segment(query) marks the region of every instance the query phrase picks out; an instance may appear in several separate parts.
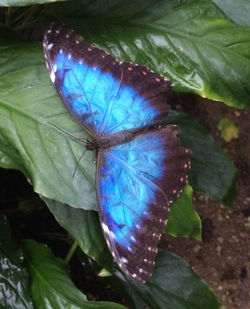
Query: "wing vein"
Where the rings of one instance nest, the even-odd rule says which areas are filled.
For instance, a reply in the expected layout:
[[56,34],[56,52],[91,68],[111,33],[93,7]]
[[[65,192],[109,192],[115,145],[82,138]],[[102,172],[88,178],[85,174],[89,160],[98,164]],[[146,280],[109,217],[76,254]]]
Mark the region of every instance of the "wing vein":
[[124,205],[126,204],[124,204],[120,189],[118,181],[114,172],[107,159],[105,158],[106,161],[115,179],[116,184],[118,189],[121,201],[123,212],[124,219],[127,224],[126,215],[125,217]]
[[[88,98],[84,89],[82,85],[76,75],[74,71],[72,70],[74,69],[71,69],[72,73],[81,89],[82,89],[83,94],[86,100],[88,105],[89,105],[90,113],[91,111],[91,116],[93,124],[94,129],[95,127],[95,132],[98,132],[96,131],[96,127],[95,125],[93,113],[91,103],[88,99]],[[84,77],[84,81],[86,79],[87,73],[89,69],[88,66],[86,72],[86,73]]]
[[[128,172],[129,174],[133,174],[139,181],[145,184],[145,183],[149,183],[157,190],[162,193],[168,203],[168,199],[166,193],[157,185],[149,179],[144,176],[143,175],[139,176],[135,168],[129,165],[123,160],[119,157],[113,153],[109,153],[114,157],[114,159],[120,162],[124,169],[125,168]],[[142,171],[137,170],[140,172]]]
[[[120,90],[122,84],[123,76],[123,70],[121,76],[121,78],[118,87],[114,96],[110,98],[109,103],[108,101],[105,110],[103,119],[98,128],[98,131],[103,125],[102,132],[101,131],[100,134],[104,132],[107,124],[110,113],[109,112],[107,116],[107,111],[110,109],[112,109],[114,102],[114,100],[117,96]],[[114,78],[113,84],[115,84],[116,80]],[[110,89],[110,91],[112,95],[112,91]],[[105,133],[108,134],[110,130],[109,131]],[[110,106],[111,104],[111,108]]]

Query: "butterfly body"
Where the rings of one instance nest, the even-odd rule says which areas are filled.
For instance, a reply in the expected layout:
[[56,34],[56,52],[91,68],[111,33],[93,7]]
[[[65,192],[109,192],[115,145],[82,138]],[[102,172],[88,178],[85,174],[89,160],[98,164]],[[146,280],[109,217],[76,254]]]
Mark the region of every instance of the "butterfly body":
[[181,146],[178,136],[179,128],[174,125],[163,127],[156,125],[167,117],[169,106],[166,102],[166,95],[171,83],[159,75],[142,66],[138,66],[127,62],[120,62],[110,55],[86,42],[81,37],[62,25],[51,25],[46,32],[44,38],[44,50],[46,63],[52,82],[69,111],[90,134],[94,139],[88,142],[86,148],[97,152],[96,185],[100,221],[107,244],[116,262],[125,273],[136,281],[145,283],[152,274],[158,244],[169,213],[169,204],[179,195],[187,180],[187,171],[189,167],[189,152]]
[[100,136],[96,137],[93,143],[95,149],[107,149],[120,144],[126,143],[132,140],[135,135],[135,133],[130,130],[129,131],[125,131],[117,133],[115,133],[111,135],[104,136]]
[[91,141],[90,140],[85,147],[89,150],[97,149],[96,150],[106,149],[123,144],[128,143],[133,140],[133,139],[138,138],[151,132],[154,132],[163,128],[160,126],[149,126],[151,127],[147,127],[140,129],[132,130],[128,130],[115,133],[111,135],[97,136]]

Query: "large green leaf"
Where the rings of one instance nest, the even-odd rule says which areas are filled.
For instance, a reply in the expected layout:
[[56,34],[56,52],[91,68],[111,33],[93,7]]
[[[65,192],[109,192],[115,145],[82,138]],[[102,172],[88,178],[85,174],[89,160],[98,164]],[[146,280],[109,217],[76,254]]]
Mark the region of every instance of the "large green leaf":
[[[105,268],[111,269],[112,258],[107,248],[101,229],[97,213],[92,211],[86,211],[82,209],[77,209],[56,201],[50,200],[46,198],[42,198],[45,202],[53,214],[60,225],[67,230],[78,243],[83,252],[92,258]],[[194,210],[192,206],[192,189],[190,186],[186,186],[179,199],[171,205],[171,208],[168,223],[165,231],[174,236],[180,236],[185,237],[192,236],[198,240],[201,240],[201,224],[199,216]]]
[[60,225],[67,230],[78,243],[83,252],[95,260],[101,265],[105,267],[111,268],[112,258],[107,248],[101,229],[97,212],[74,208],[62,203],[44,198],[43,199],[47,205],[50,210],[53,214]]
[[25,240],[23,244],[25,255],[25,259],[28,266],[29,273],[31,280],[31,288],[32,298],[37,309],[85,309],[92,308],[115,309],[124,309],[125,307],[121,305],[109,302],[91,302],[87,301],[86,296],[79,291],[74,285],[67,273],[64,262],[61,259],[54,257],[50,249],[43,245],[31,240]]
[[[88,209],[96,209],[96,198],[94,185],[95,169],[94,161],[95,157],[95,152],[86,152],[80,162],[73,177],[74,170],[79,159],[85,150],[84,142],[72,140],[67,134],[58,130],[62,128],[75,136],[88,138],[87,133],[71,118],[51,85],[44,62],[40,44],[2,45],[0,52],[1,63],[0,68],[0,166],[6,168],[13,168],[21,170],[32,184],[35,191],[46,197],[64,202],[77,207]],[[56,125],[59,129],[53,126]]]
[[[63,129],[76,137],[89,137],[86,133],[69,114],[58,97],[49,79],[44,63],[40,45],[34,44],[20,44],[2,45],[0,52],[1,65],[0,70],[0,166],[6,168],[13,168],[21,170],[33,185],[36,192],[46,197],[83,209],[96,209],[95,178],[95,152],[86,151],[78,166],[74,178],[73,173],[79,159],[85,150],[84,142],[73,140],[59,129]],[[181,124],[184,145],[192,150],[192,168],[190,180],[195,190],[205,192],[212,197],[230,204],[232,197],[229,193],[233,191],[235,175],[235,169],[232,163],[225,154],[204,129],[182,114],[175,114],[174,118],[170,113],[169,122]]]
[[136,308],[145,308],[145,305],[151,309],[217,309],[219,306],[213,293],[208,285],[194,273],[188,264],[179,257],[172,253],[160,250],[157,256],[155,268],[151,279],[144,285],[135,283],[129,280],[118,270],[116,271],[116,275],[123,283],[125,289],[129,292],[130,296],[134,303]]
[[171,210],[169,216],[167,225],[165,231],[173,236],[179,236],[186,237],[193,236],[196,240],[201,240],[201,221],[199,216],[193,208],[192,201],[192,193],[193,191],[191,185],[186,185],[184,189],[179,198],[175,201],[171,207]]
[[226,0],[228,1],[220,0],[212,0],[229,18],[240,25],[250,27],[250,4],[249,0],[236,0],[238,1],[232,0]]
[[16,246],[11,237],[11,232],[7,220],[4,216],[0,216],[0,308],[9,309],[32,309],[33,307],[32,301],[30,296],[28,274],[26,269],[24,265],[24,259],[22,251]]
[[0,0],[0,6],[13,7],[25,6],[32,5],[48,3],[63,1],[67,1],[65,0]]
[[237,174],[237,170],[233,163],[223,149],[219,146],[208,132],[200,125],[183,112],[171,110],[168,117],[167,122],[168,123],[178,124],[181,128],[181,132],[180,136],[182,142],[186,147],[191,149],[191,170],[189,174],[189,181],[194,190],[199,192],[203,192],[209,196],[230,206],[236,193],[235,183]]
[[[135,304],[135,308],[145,308],[138,305],[145,304],[150,308],[183,309],[196,308],[207,309],[205,308],[214,309],[219,307],[214,296],[207,284],[195,275],[187,264],[177,256],[160,250],[156,262],[156,264],[152,279],[147,284],[143,285],[136,284],[115,268],[115,274],[124,284],[124,292],[131,297]],[[93,238],[99,239],[101,232],[99,228],[97,229],[93,226],[96,222],[96,218],[90,216],[88,223],[82,214],[90,211],[79,210],[71,207],[68,211],[65,209],[59,210],[62,204],[48,203],[51,211],[55,214],[57,220],[70,232],[73,230],[78,231],[81,236],[75,237],[81,241],[83,249],[92,238],[93,245],[92,250],[92,257],[96,258],[95,254],[99,249],[93,247],[98,244]],[[100,255],[98,262],[103,266],[102,262],[106,263],[104,255],[102,260]],[[66,213],[71,214],[68,221]],[[41,256],[41,260],[47,260],[38,252]],[[79,214],[79,219],[76,219],[75,214]],[[86,232],[85,238],[81,230]],[[74,228],[70,227],[70,224],[74,225]],[[83,217],[82,224],[80,223]]]
[[174,0],[170,1],[138,0],[134,1],[116,0],[97,2],[80,0],[53,6],[49,8],[49,13],[74,28],[90,41],[107,50],[120,60],[127,60],[147,66],[165,76],[174,82],[173,89],[177,91],[193,92],[210,99],[222,101],[231,106],[242,108],[250,104],[250,60],[249,56],[250,44],[250,28],[240,26],[230,21],[222,11],[210,0]]

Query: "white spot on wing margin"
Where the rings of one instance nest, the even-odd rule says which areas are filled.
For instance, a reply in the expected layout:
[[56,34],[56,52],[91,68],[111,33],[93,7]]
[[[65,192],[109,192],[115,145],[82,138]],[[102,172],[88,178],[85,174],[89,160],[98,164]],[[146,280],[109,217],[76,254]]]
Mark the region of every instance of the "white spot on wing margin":
[[104,223],[102,223],[102,227],[104,232],[108,234],[109,234],[109,230],[108,226]]
[[51,80],[54,84],[55,80],[55,75],[54,71],[52,71],[51,70],[50,75]]
[[49,43],[51,44],[48,44],[48,50],[49,50],[53,47],[53,43]]

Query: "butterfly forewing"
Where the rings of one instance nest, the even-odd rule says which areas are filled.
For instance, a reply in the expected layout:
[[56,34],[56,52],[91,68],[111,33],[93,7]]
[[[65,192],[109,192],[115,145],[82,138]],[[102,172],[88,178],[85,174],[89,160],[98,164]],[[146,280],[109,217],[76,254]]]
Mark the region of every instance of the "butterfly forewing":
[[169,106],[166,102],[166,92],[170,86],[170,82],[165,80],[158,74],[152,72],[145,67],[136,65],[126,62],[119,62],[114,57],[86,42],[72,30],[60,25],[52,25],[47,30],[44,37],[44,51],[47,65],[51,79],[63,101],[72,114],[79,120],[81,124],[96,136],[103,135],[109,135],[120,131],[139,128],[151,125],[165,118],[168,112]]

